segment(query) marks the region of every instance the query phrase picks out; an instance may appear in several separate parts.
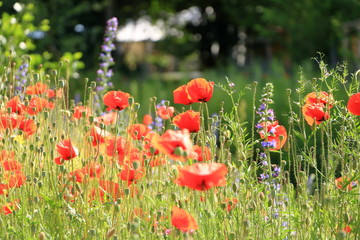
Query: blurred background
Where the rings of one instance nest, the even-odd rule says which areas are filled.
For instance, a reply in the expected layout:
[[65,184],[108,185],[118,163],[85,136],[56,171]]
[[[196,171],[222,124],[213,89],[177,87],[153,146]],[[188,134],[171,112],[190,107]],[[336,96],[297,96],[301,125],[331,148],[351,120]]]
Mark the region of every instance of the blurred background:
[[[340,62],[346,61],[350,71],[358,70],[360,62],[360,0],[344,0],[340,1],[326,0],[321,1],[315,0],[290,1],[278,0],[210,0],[206,1],[154,0],[79,0],[75,1],[63,0],[41,0],[15,1],[7,0],[2,2],[1,11],[0,53],[8,59],[11,54],[32,54],[32,61],[34,65],[46,62],[49,68],[56,66],[56,62],[67,57],[72,65],[71,83],[73,88],[72,96],[80,99],[84,84],[83,78],[88,77],[90,81],[95,81],[99,63],[99,58],[107,20],[117,16],[119,24],[114,43],[116,49],[111,53],[114,60],[112,81],[115,88],[130,92],[139,103],[147,101],[149,97],[156,96],[160,99],[172,100],[172,91],[178,86],[196,77],[204,77],[213,82],[225,82],[226,75],[239,89],[254,81],[263,82],[274,81],[280,99],[286,88],[295,88],[300,65],[309,78],[319,76],[318,63],[312,59],[322,53],[323,59],[330,67],[334,67]],[[219,102],[225,97],[218,95]],[[2,65],[7,61],[2,59]]]

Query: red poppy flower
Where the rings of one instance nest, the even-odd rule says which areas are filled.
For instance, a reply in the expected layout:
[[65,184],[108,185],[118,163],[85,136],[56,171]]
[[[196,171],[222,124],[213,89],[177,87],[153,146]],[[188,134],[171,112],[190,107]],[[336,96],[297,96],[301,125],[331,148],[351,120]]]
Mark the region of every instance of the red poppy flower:
[[143,118],[143,124],[148,125],[150,125],[153,121],[152,117],[150,116],[152,115],[146,114],[145,114]]
[[238,202],[239,201],[235,198],[231,199],[226,198],[224,202],[226,206],[226,208],[225,208],[227,212],[229,212],[235,208],[235,207]]
[[19,208],[19,200],[15,200],[15,201],[7,203],[1,207],[1,210],[0,215],[2,214],[7,215],[13,213],[13,211],[18,210]]
[[130,95],[131,94],[120,91],[110,91],[106,93],[103,98],[104,103],[108,108],[105,110],[109,111],[113,109],[116,110],[122,110],[129,106],[129,99]]
[[101,164],[94,162],[90,162],[84,167],[80,169],[76,169],[75,171],[69,173],[69,178],[70,180],[74,179],[75,181],[80,183],[84,182],[87,177],[90,178],[98,178],[98,179],[102,176],[104,169],[104,168]]
[[92,190],[90,197],[92,200],[98,199],[102,202],[111,201],[115,201],[123,195],[123,194],[118,183],[111,181],[100,180],[98,188]]
[[29,95],[38,95],[43,93],[47,90],[48,86],[46,84],[39,82],[35,84],[35,85],[27,87],[25,93]]
[[37,97],[33,97],[29,102],[29,104],[26,110],[30,115],[35,115],[40,112],[43,111],[44,108],[52,108],[52,107],[48,100],[44,98]]
[[24,184],[25,184],[26,178],[26,177],[22,171],[20,170],[17,170],[13,171],[4,171],[3,175],[3,179],[6,183],[6,189],[14,188],[18,188]]
[[0,111],[0,129],[13,129],[17,128],[19,123],[24,119],[24,116],[22,115],[18,115],[15,113],[9,113],[11,114],[5,113],[1,113]]
[[62,160],[66,160],[67,161],[72,159],[79,155],[79,151],[78,150],[69,139],[67,139],[60,142],[56,145],[56,148],[57,152],[62,156],[55,158],[55,163],[60,165],[64,163],[63,162]]
[[76,106],[74,107],[74,111],[73,118],[76,119],[80,119],[83,115],[84,112],[86,118],[87,117],[91,114],[91,109],[89,107],[85,106]]
[[150,156],[157,155],[159,152],[159,150],[155,149],[153,143],[151,143],[159,138],[159,135],[157,133],[153,132],[149,132],[146,136],[145,138],[144,145],[144,154],[148,156]]
[[14,151],[10,151],[2,150],[0,152],[0,162],[6,160],[14,160],[15,156],[15,155]]
[[347,107],[350,113],[354,114],[355,115],[360,115],[360,93],[356,93],[351,96],[350,97],[348,101]]
[[148,134],[151,130],[152,129],[148,128],[145,124],[133,124],[128,127],[128,132],[134,140],[140,140]]
[[329,114],[330,113],[326,112],[324,104],[320,103],[315,103],[311,104],[305,104],[302,109],[302,112],[307,123],[311,126],[315,123],[317,124],[317,125],[326,120],[329,119]]
[[138,166],[139,165],[135,170],[134,163],[130,164],[127,164],[122,167],[124,167],[120,173],[119,172],[118,176],[121,180],[129,182],[128,183],[128,185],[132,185],[130,184],[134,182],[136,183],[136,180],[142,178],[145,174],[145,169],[140,165],[142,164],[137,162]]
[[[281,125],[278,125],[278,121],[276,121],[273,123],[268,122],[266,128],[267,126],[267,139],[265,139],[265,134],[264,130],[260,130],[260,137],[266,141],[273,144],[273,147],[269,149],[272,150],[277,150],[281,149],[284,145],[287,139],[287,133],[285,127]],[[264,122],[259,125],[264,129],[265,128],[265,124]]]
[[27,137],[33,135],[37,130],[36,124],[35,124],[34,120],[30,119],[25,120],[21,121],[20,126],[19,124],[19,129],[23,131]]
[[187,83],[187,92],[192,100],[195,102],[207,102],[211,99],[213,92],[213,90],[214,82],[208,82],[206,79],[202,78],[196,78]]
[[179,114],[173,118],[173,123],[178,127],[181,129],[188,129],[190,133],[191,132],[198,132],[200,129],[200,112],[196,112],[192,110],[189,110],[180,114]]
[[324,91],[317,93],[315,92],[309,93],[305,98],[306,103],[310,104],[314,104],[321,103],[328,107],[329,109],[332,108],[333,104],[334,104],[334,100],[332,94],[330,94]]
[[12,171],[21,170],[22,168],[22,164],[15,160],[3,160],[5,161],[1,161],[0,163],[5,171]]
[[105,138],[110,136],[110,133],[96,126],[93,126],[90,130],[90,137],[91,135],[93,139],[92,144],[93,146],[97,146],[98,144],[105,143]]
[[11,112],[19,114],[23,114],[25,111],[25,106],[21,101],[19,97],[20,96],[15,96],[7,102],[5,107],[7,108],[11,108]]
[[69,173],[68,175],[68,179],[70,180],[74,180],[79,183],[81,183],[85,182],[86,176],[86,175],[83,170],[84,169],[78,169],[74,170],[75,171]]
[[172,159],[180,161],[186,161],[192,151],[192,142],[190,138],[190,134],[187,129],[183,129],[178,131],[168,130],[160,137],[154,136],[152,139],[152,143],[155,148],[166,155]]
[[63,90],[64,89],[60,88],[56,90],[48,89],[47,88],[45,92],[46,94],[49,99],[52,98],[56,98],[54,97],[61,98],[63,97]]
[[156,111],[158,116],[165,120],[170,118],[173,117],[174,111],[174,107],[170,107],[162,106],[161,107],[157,107],[157,111]]
[[82,169],[84,173],[88,175],[91,178],[99,178],[103,175],[104,169],[104,167],[100,164],[96,162],[92,161],[93,162],[90,162]]
[[210,148],[206,146],[202,146],[194,145],[193,150],[194,153],[196,153],[195,158],[196,160],[200,162],[203,161],[208,161],[212,159],[212,156]]
[[117,137],[110,137],[106,138],[105,142],[106,148],[106,154],[111,157],[115,155],[124,156],[126,153],[126,149],[128,144],[126,142],[126,138],[119,136]]
[[195,103],[194,102],[189,95],[187,91],[187,87],[186,85],[182,85],[173,91],[174,101],[174,103],[179,104],[189,105],[193,103]]
[[191,230],[197,230],[198,228],[198,226],[196,221],[192,215],[190,214],[185,210],[174,206],[172,210],[172,217],[171,221],[173,226],[180,230],[180,231],[187,232]]
[[77,191],[75,187],[73,187],[73,184],[62,185],[60,192],[62,192],[64,194],[63,197],[65,201],[71,202],[75,202],[75,201],[80,194],[78,190]]
[[349,182],[351,181],[345,176],[344,177],[340,177],[336,179],[335,178],[335,183],[338,188],[341,189],[342,189],[346,186],[347,191],[348,190],[351,190],[358,185],[358,181],[353,181]]
[[142,166],[144,162],[144,159],[143,152],[138,149],[139,148],[134,148],[131,146],[125,148],[125,154],[121,155],[119,155],[118,159],[118,163],[122,166],[135,164],[134,163],[135,161],[137,165],[138,163]]
[[56,95],[55,91],[51,89],[46,89],[46,91],[45,92],[48,98],[54,98]]
[[228,171],[227,167],[221,163],[195,163],[195,164],[188,166],[183,167],[179,167],[179,176],[174,182],[179,185],[188,187],[192,189],[203,191],[217,186],[226,186],[226,180],[225,176]]
[[167,162],[166,157],[165,159],[164,155],[160,156],[155,156],[152,158],[153,159],[149,161],[149,166],[154,167],[158,166],[162,166],[166,164]]
[[349,233],[351,232],[351,227],[347,225],[347,227],[346,225],[343,229],[344,232]]
[[101,116],[96,118],[96,122],[103,123],[106,125],[108,125],[115,124],[116,120],[117,114],[116,112],[111,112],[107,113]]
[[8,194],[8,188],[7,184],[1,183],[0,184],[0,195],[4,195],[7,196]]

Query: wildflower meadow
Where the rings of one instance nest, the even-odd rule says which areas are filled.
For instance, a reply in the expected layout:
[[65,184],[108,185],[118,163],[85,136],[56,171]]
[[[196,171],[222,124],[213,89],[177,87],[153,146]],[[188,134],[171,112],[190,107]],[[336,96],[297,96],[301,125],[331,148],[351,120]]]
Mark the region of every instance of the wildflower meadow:
[[[0,94],[0,239],[242,239],[360,239],[360,192],[359,188],[360,130],[360,103],[359,72],[349,73],[344,64],[330,70],[320,58],[318,74],[307,79],[300,72],[295,88],[280,92],[276,91],[279,85],[271,82],[253,82],[243,87],[230,77],[221,79],[206,79],[202,75],[170,90],[173,98],[160,100],[155,96],[140,104],[132,94],[114,86],[111,52],[114,48],[112,31],[118,26],[115,18],[108,21],[96,80],[84,78],[84,93],[80,102],[70,99],[71,67],[65,59],[52,70],[33,66],[29,57],[24,63],[21,56],[8,59],[2,67]],[[245,107],[243,99],[250,113],[246,121],[242,116]],[[274,110],[277,103],[287,108]],[[213,99],[214,93],[221,94],[222,98]],[[276,102],[280,94],[286,101]]]

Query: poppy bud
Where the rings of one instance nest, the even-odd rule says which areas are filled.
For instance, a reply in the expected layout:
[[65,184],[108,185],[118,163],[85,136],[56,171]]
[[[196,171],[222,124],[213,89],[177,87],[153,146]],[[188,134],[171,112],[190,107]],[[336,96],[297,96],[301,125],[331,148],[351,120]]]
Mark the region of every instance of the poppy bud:
[[106,238],[110,238],[115,234],[116,230],[117,229],[113,228],[109,230],[106,235]]

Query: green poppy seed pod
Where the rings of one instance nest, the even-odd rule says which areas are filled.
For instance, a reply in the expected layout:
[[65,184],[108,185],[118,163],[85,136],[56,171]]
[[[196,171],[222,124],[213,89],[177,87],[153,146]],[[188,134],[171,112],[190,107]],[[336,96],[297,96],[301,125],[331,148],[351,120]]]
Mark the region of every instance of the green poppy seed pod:
[[260,200],[263,201],[265,200],[265,194],[262,192],[261,191],[258,195]]
[[96,230],[94,229],[90,229],[88,232],[90,236],[95,236],[96,232]]
[[40,232],[39,236],[39,240],[45,240],[45,233],[44,232]]
[[227,204],[225,203],[221,203],[220,206],[222,209],[226,209],[227,208]]
[[342,230],[340,231],[338,231],[336,235],[336,239],[339,240],[346,239],[346,232]]
[[178,198],[177,197],[175,193],[171,193],[171,200],[174,201]]
[[61,172],[65,172],[65,166],[61,165],[60,164],[59,168]]
[[[75,184],[76,191],[79,191],[77,192],[82,193],[83,192],[80,184],[76,183],[76,186]],[[74,193],[73,192],[73,194],[74,194]]]
[[43,176],[41,177],[46,177],[47,173],[46,171],[42,171],[41,175]]
[[134,103],[133,111],[134,109],[134,111],[138,111],[140,108],[140,104],[138,103]]
[[91,116],[90,114],[89,119],[90,124],[93,124],[94,120],[94,116],[92,114]]
[[113,228],[109,230],[106,235],[106,238],[111,238],[113,235],[114,237],[114,235],[116,231],[116,230],[117,229]]
[[130,189],[129,188],[125,188],[124,191],[125,196],[126,195],[130,195]]
[[34,73],[33,76],[35,82],[38,82],[40,78],[40,77],[38,73]]
[[291,89],[287,88],[289,89],[286,89],[286,92],[289,97],[291,94]]
[[344,216],[344,221],[347,225],[348,224],[350,223],[352,219],[350,215],[347,213],[345,213]]
[[121,204],[122,201],[121,198],[117,198],[116,201],[117,204]]
[[120,210],[120,205],[119,204],[115,204],[114,207],[114,212],[119,212]]
[[37,184],[39,188],[42,188],[43,184],[42,180],[41,182],[40,180]]
[[256,210],[257,206],[255,201],[251,201],[249,205],[249,209],[252,211]]
[[57,77],[57,70],[56,69],[52,69],[50,72],[51,75],[55,77],[56,75]]
[[28,107],[29,105],[29,100],[27,99],[25,99],[24,102],[25,107]]
[[174,151],[174,154],[178,156],[182,156],[184,151],[183,150],[181,147],[176,147]]
[[134,169],[135,170],[139,169],[141,166],[141,165],[138,161],[134,161],[132,164]]
[[96,82],[95,81],[91,81],[90,85],[91,89],[95,89],[96,87]]
[[244,219],[242,223],[244,224],[242,225],[246,228],[249,228],[250,226],[250,221],[248,219]]
[[160,218],[163,214],[163,212],[161,211],[157,211],[156,214],[157,218]]
[[32,233],[34,234],[36,232],[36,228],[35,224],[31,224],[31,227],[30,228]]
[[236,193],[238,188],[236,184],[234,182],[232,185],[232,189],[234,193]]
[[48,111],[44,111],[43,113],[45,120],[48,119],[49,115],[49,112]]
[[59,83],[58,84],[60,88],[64,88],[65,86],[65,81],[63,80],[59,80]]
[[162,200],[162,198],[163,194],[161,193],[157,193],[156,197],[158,200]]
[[99,157],[99,162],[101,165],[104,161],[104,157],[105,156],[101,155]]
[[131,106],[135,103],[135,101],[133,97],[129,97],[128,102],[130,107]]
[[312,84],[315,85],[317,80],[318,79],[314,77],[313,79],[312,77]]
[[105,130],[106,129],[106,125],[104,123],[100,123],[99,125],[100,129]]
[[34,162],[30,162],[30,166],[33,167],[35,166],[35,163]]
[[230,232],[228,236],[229,238],[229,240],[235,240],[236,239],[235,236],[236,236],[235,232]]
[[37,183],[38,182],[38,178],[34,177],[33,180],[34,183]]
[[12,112],[12,108],[10,107],[7,108],[7,113],[10,114]]
[[119,239],[117,235],[114,235],[112,239],[114,240],[118,240]]
[[34,198],[34,202],[37,203],[39,202],[39,197],[35,196]]

